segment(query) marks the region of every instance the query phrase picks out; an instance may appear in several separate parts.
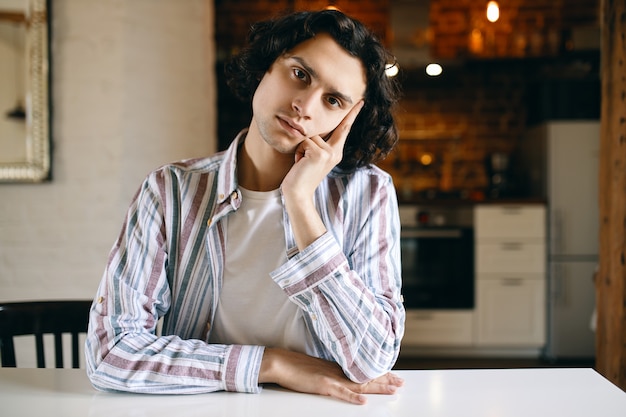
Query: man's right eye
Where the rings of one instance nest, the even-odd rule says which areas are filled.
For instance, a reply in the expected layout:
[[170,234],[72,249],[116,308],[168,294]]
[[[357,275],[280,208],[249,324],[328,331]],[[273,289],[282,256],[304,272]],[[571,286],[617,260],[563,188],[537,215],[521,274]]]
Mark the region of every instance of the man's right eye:
[[297,68],[294,68],[293,73],[295,77],[303,81],[307,81],[308,80],[308,76],[306,72],[301,69]]

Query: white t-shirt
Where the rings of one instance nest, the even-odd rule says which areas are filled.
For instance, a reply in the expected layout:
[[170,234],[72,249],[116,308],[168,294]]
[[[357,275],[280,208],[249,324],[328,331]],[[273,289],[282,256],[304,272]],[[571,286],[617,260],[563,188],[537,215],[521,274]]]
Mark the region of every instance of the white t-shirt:
[[284,348],[295,351],[311,354],[313,343],[300,310],[271,278],[268,274],[287,261],[283,221],[283,209],[279,190],[264,192],[251,191],[241,188],[242,196],[241,207],[227,219],[226,255],[223,285],[209,341],[214,343],[254,345]]

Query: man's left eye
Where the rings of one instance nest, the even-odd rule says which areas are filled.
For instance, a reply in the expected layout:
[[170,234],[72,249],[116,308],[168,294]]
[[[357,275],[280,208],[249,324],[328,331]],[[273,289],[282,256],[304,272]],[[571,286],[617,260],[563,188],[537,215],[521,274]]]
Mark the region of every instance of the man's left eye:
[[329,97],[327,100],[330,105],[334,107],[340,107],[341,105],[341,103],[337,98],[333,97]]

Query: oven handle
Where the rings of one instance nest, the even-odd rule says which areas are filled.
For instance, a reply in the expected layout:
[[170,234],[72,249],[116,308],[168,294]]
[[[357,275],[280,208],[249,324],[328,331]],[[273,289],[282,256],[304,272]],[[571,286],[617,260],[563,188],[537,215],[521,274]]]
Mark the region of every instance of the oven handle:
[[434,230],[422,230],[411,229],[407,230],[401,230],[401,238],[460,238],[464,235],[462,229],[456,229]]

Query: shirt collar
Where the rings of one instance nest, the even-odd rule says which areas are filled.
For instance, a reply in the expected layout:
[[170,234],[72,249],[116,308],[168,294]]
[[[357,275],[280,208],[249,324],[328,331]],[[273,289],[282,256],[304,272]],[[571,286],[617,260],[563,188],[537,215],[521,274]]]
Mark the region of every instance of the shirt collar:
[[217,198],[218,205],[227,201],[237,190],[237,179],[236,174],[238,148],[243,144],[248,130],[247,129],[243,129],[224,152],[223,162],[219,168],[217,190],[218,191]]

